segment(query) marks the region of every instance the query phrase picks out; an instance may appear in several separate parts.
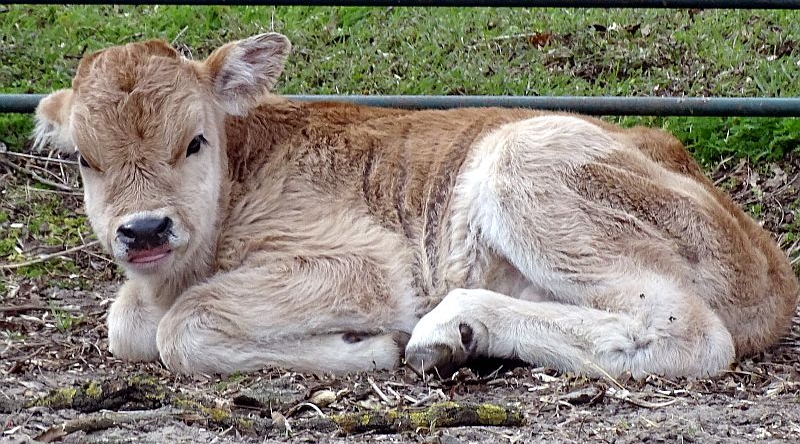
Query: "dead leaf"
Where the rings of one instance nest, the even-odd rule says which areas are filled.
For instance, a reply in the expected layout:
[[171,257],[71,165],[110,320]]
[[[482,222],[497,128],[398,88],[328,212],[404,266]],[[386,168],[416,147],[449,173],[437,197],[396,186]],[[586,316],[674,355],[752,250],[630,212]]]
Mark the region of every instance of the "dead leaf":
[[537,48],[541,48],[549,44],[553,41],[554,35],[548,32],[543,32],[539,33],[530,34],[527,39],[530,44],[536,46]]
[[773,176],[765,181],[764,188],[768,190],[771,189],[776,189],[787,183],[788,177],[784,170],[774,163],[770,168],[773,174]]
[[641,27],[641,24],[635,24],[633,25],[628,25],[623,28],[627,31],[627,32],[631,34],[635,34]]

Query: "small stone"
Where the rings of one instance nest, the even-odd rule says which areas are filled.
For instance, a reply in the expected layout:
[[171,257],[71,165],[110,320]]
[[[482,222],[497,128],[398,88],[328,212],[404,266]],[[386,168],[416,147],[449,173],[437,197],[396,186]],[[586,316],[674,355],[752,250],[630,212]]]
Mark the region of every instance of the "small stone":
[[326,407],[337,400],[336,393],[330,390],[319,390],[321,391],[314,392],[309,399],[309,402],[319,407]]

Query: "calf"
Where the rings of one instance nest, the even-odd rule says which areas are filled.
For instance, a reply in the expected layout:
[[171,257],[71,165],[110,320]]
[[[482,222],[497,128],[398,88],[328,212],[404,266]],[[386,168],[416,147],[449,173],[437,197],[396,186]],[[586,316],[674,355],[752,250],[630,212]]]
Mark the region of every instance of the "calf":
[[173,372],[226,373],[275,365],[305,371],[345,372],[398,366],[403,356],[416,370],[449,372],[473,357],[503,357],[585,374],[713,375],[726,369],[737,357],[762,351],[786,332],[797,303],[798,284],[789,262],[768,234],[709,182],[678,140],[653,128],[622,129],[589,117],[518,109],[404,110],[290,101],[271,94],[291,47],[286,37],[271,32],[223,45],[202,62],[185,59],[161,40],[108,48],[83,58],[70,88],[50,94],[37,109],[36,142],[78,151],[87,213],[97,237],[128,275],[108,313],[110,352],[127,360],[161,360]]

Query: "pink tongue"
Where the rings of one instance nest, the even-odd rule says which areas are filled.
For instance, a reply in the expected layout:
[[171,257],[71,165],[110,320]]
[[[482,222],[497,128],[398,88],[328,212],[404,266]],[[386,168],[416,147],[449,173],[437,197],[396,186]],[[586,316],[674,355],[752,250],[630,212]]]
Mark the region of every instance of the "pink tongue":
[[153,249],[147,250],[142,250],[130,252],[128,256],[129,261],[135,263],[143,263],[155,261],[164,257],[170,253],[170,249],[165,246]]

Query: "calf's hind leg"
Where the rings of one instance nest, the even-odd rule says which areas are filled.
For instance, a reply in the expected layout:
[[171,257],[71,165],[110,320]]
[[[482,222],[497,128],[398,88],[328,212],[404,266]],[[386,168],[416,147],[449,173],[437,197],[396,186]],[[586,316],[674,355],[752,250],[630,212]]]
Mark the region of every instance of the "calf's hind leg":
[[[642,218],[618,209],[619,203],[596,202],[580,194],[566,178],[587,165],[594,165],[618,151],[627,153],[639,167],[652,166],[646,159],[599,127],[577,118],[548,116],[510,124],[483,140],[461,179],[454,206],[467,221],[462,223],[477,248],[487,246],[511,263],[549,301],[535,302],[520,300],[484,290],[456,290],[416,325],[406,351],[409,364],[426,370],[436,366],[453,367],[466,357],[479,356],[517,358],[536,364],[550,365],[562,370],[594,374],[632,372],[637,377],[650,372],[669,376],[714,374],[725,368],[735,357],[732,335],[694,289],[683,286],[692,279],[679,279],[681,273],[691,273],[693,269],[682,262],[664,228],[652,224],[670,216],[666,214],[645,214]],[[696,216],[692,205],[660,184],[643,178],[633,184],[610,180],[619,176],[639,178],[619,166],[608,181],[595,181],[593,187],[646,203],[649,196],[635,186],[663,194],[664,201],[684,205],[678,213]],[[693,238],[684,225],[677,223],[670,227],[683,242]],[[635,247],[648,253],[638,258]],[[696,243],[708,243],[707,239],[699,238]],[[710,273],[714,265],[705,265]],[[706,238],[716,233],[704,232]]]
[[253,371],[270,365],[301,371],[343,373],[362,370],[393,368],[398,364],[413,321],[409,318],[405,319],[403,309],[396,306],[398,317],[390,317],[380,310],[381,304],[359,305],[357,300],[347,300],[354,295],[344,293],[345,286],[335,279],[323,280],[311,270],[307,274],[296,270],[292,272],[275,272],[266,267],[234,271],[216,276],[209,282],[193,287],[180,297],[161,321],[157,335],[158,349],[162,360],[170,370],[183,373],[226,374],[237,371]]
[[730,334],[712,311],[703,307],[687,306],[680,316],[665,315],[656,305],[637,313],[620,313],[554,302],[531,302],[480,289],[453,291],[432,311],[422,318],[415,328],[406,349],[407,363],[420,371],[448,373],[472,358],[483,357],[519,359],[534,365],[545,365],[560,370],[596,376],[608,374],[615,376],[627,371],[638,377],[651,373],[666,376],[710,376],[723,370],[734,360],[734,349]]

